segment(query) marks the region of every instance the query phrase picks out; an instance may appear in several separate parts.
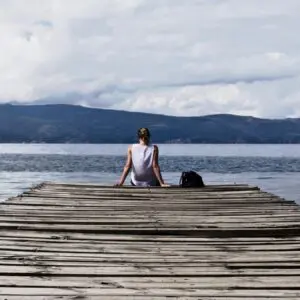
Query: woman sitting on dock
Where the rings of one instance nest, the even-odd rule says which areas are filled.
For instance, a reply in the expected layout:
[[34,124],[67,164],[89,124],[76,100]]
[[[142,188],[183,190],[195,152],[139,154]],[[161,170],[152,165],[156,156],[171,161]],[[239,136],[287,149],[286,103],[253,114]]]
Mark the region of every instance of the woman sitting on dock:
[[130,170],[132,169],[131,176],[131,185],[136,186],[170,186],[165,184],[161,174],[159,164],[158,162],[159,150],[157,146],[150,143],[150,132],[148,128],[140,128],[138,131],[138,135],[139,143],[129,146],[127,154],[127,160],[123,172],[119,181],[115,186],[122,186],[124,183]]

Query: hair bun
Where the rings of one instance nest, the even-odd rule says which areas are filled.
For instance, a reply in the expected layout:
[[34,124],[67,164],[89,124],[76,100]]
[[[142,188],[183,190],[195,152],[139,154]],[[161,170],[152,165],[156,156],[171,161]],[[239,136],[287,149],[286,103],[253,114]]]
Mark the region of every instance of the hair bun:
[[149,138],[150,136],[150,132],[148,128],[140,128],[138,131],[138,137],[140,138],[144,137],[142,138]]

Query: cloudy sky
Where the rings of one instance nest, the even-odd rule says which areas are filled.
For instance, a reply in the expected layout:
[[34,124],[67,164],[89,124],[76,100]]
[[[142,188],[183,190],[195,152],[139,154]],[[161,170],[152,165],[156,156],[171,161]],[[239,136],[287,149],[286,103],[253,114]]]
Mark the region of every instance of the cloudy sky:
[[228,113],[279,118],[300,116],[300,0],[46,0],[0,0],[0,102],[17,101],[23,103],[64,103],[103,108],[119,109],[176,115],[200,115],[220,113]]

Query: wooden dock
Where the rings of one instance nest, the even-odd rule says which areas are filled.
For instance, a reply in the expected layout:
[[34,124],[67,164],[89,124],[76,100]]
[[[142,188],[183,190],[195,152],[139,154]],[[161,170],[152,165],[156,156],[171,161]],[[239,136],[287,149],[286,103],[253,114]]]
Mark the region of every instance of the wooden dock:
[[0,300],[105,299],[133,299],[137,300],[168,299],[230,300],[253,299],[300,299],[300,209],[295,203],[246,185],[222,186],[209,186],[203,189],[159,188],[144,189],[128,187],[118,188],[90,185],[78,185],[45,183],[21,195],[1,204],[0,236],[1,240],[0,253]]

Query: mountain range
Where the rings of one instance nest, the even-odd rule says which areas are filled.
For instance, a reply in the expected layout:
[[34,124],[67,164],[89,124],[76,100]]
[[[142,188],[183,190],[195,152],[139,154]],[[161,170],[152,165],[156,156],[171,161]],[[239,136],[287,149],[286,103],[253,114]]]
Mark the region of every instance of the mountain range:
[[194,117],[182,117],[145,113],[89,108],[79,106],[58,104],[48,105],[24,105],[0,104],[0,143],[131,143],[135,141],[137,129],[141,127],[147,127],[151,130],[154,142],[159,143],[300,143],[300,118],[276,119],[262,119],[249,116],[243,116],[223,114]]

